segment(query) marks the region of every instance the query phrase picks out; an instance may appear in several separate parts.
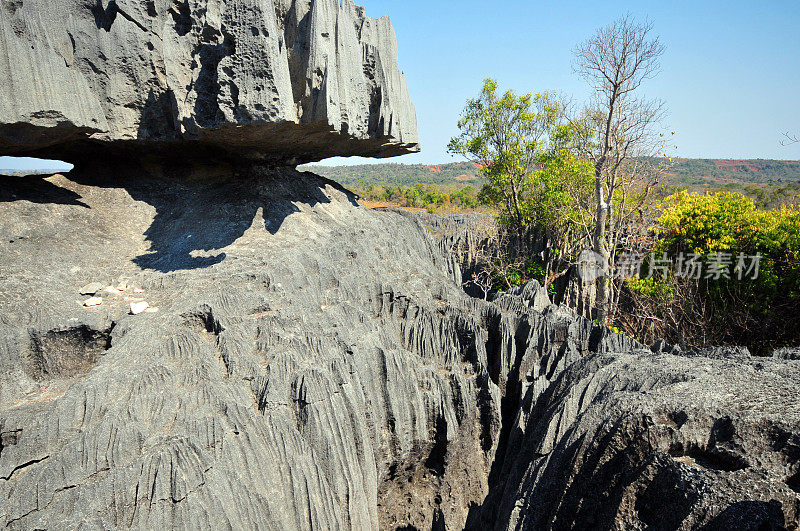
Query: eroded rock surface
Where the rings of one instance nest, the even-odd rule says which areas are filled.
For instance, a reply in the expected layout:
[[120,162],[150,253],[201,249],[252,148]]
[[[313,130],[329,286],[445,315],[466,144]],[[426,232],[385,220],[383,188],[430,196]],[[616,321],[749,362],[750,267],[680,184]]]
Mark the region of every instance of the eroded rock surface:
[[[366,210],[334,182],[292,170],[204,168],[201,174],[151,174],[142,168],[95,167],[60,176],[0,177],[0,525],[10,529],[124,528],[435,529],[646,528],[696,528],[797,527],[800,466],[800,365],[790,360],[753,358],[743,349],[684,352],[665,344],[647,347],[552,304],[535,282],[488,302],[465,296],[455,258],[443,254],[427,226],[408,212]],[[103,302],[95,308],[82,307],[89,283]],[[147,301],[149,311],[130,316],[130,303]]]
[[800,440],[796,386],[800,373],[797,367],[769,359],[729,360],[706,351],[690,358],[667,354],[654,354],[644,351],[592,354],[572,363],[539,394],[533,386],[524,397],[519,424],[514,427],[499,476],[483,508],[481,524],[497,529],[593,528],[712,529],[797,529],[800,506],[797,477]]
[[372,19],[350,0],[238,0],[234,2],[185,0],[61,0],[43,3],[26,0],[0,1],[0,155],[30,155],[79,162],[111,154],[167,154],[172,161],[182,153],[188,158],[242,158],[284,163],[315,161],[335,155],[392,156],[418,150],[415,113],[403,74],[399,71],[395,34],[388,17]]
[[[0,188],[0,433],[0,525],[13,529],[94,527],[375,528],[409,520],[424,528],[435,518],[457,528],[487,492],[487,477],[500,424],[499,390],[488,376],[484,331],[477,320],[457,308],[470,302],[457,288],[455,265],[438,253],[423,227],[409,218],[354,206],[352,196],[333,183],[292,171],[253,170],[249,175],[205,176],[198,181],[136,176],[106,184],[86,175],[5,179]],[[112,286],[97,309],[82,308],[81,288],[92,281]],[[146,299],[159,312],[128,315],[129,303]]]

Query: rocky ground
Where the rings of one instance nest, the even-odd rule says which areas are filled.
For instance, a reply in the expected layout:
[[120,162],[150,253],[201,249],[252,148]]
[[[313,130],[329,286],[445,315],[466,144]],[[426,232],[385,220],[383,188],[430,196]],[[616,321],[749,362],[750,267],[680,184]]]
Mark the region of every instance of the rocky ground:
[[[462,293],[456,260],[443,254],[428,228],[412,213],[368,210],[334,182],[290,170],[200,168],[177,175],[78,169],[66,175],[1,178],[0,206],[0,524],[11,529],[157,527],[457,529],[570,527],[747,528],[762,525],[796,527],[800,485],[799,364],[789,359],[756,359],[741,351],[678,352],[661,345],[655,352],[551,304],[535,284],[486,303]],[[148,310],[131,316],[131,303],[148,302]],[[93,296],[102,298],[98,306],[83,306]]]
[[[485,373],[485,353],[467,352],[457,338],[477,326],[455,314],[446,301],[465,303],[451,278],[457,274],[452,264],[436,253],[423,228],[408,218],[356,208],[354,198],[332,183],[288,170],[232,176],[203,175],[203,182],[133,177],[102,185],[89,176],[7,179],[2,186],[1,392],[0,495],[4,525],[16,528],[164,526],[375,527],[382,521],[408,517],[395,512],[391,479],[415,472],[428,479],[418,490],[428,509],[420,518],[430,521],[437,491],[452,522],[485,492],[492,437],[499,424],[498,392]],[[435,440],[461,444],[467,472],[441,472],[445,448]],[[101,306],[85,308],[82,287],[95,281],[104,286]],[[151,311],[129,316],[130,302],[148,301]]]

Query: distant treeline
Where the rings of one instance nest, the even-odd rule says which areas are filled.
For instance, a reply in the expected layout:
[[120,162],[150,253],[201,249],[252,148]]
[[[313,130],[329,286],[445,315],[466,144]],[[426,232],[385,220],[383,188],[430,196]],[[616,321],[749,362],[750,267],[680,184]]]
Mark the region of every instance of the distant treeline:
[[491,209],[490,203],[481,195],[479,190],[471,185],[456,188],[451,186],[428,184],[416,184],[411,186],[371,185],[364,187],[354,187],[354,191],[359,194],[362,200],[379,203],[384,203],[401,207],[412,208],[422,208],[431,213],[466,212]]
[[428,184],[464,186],[470,184],[474,186],[481,181],[477,165],[469,162],[461,162],[438,165],[412,165],[393,163],[346,166],[306,166],[302,168],[334,180],[348,187],[365,187],[372,185],[413,186],[417,184]]
[[[752,160],[703,159],[674,159],[667,170],[666,185],[688,185],[693,186],[706,184],[745,183],[749,184],[800,183],[800,161],[787,161],[756,159]],[[473,184],[480,180],[478,165],[467,162],[460,162],[438,165],[412,165],[393,163],[369,165],[341,166],[306,166],[308,170],[338,181],[346,186],[366,186],[373,184],[413,185],[417,184],[460,185]]]
[[681,184],[697,185],[709,180],[721,182],[737,182],[763,184],[768,183],[800,183],[800,161],[788,161],[757,159],[751,160],[710,159],[676,159],[668,170],[671,178]]
[[[446,210],[471,210],[485,206],[478,194],[484,184],[477,164],[467,162],[437,165],[411,165],[394,163],[347,166],[306,166],[305,169],[332,179],[354,190],[368,200],[383,201],[401,206],[415,207],[437,210],[444,206]],[[760,208],[774,208],[783,204],[796,204],[800,198],[800,161],[701,159],[675,159],[668,166],[662,179],[666,191],[671,192],[686,188],[701,192],[721,190],[739,193],[753,199]],[[457,192],[468,188],[466,195]]]
[[15,176],[38,175],[48,175],[58,173],[64,173],[70,171],[68,168],[58,168],[42,170],[31,169],[16,169],[0,168],[0,175]]

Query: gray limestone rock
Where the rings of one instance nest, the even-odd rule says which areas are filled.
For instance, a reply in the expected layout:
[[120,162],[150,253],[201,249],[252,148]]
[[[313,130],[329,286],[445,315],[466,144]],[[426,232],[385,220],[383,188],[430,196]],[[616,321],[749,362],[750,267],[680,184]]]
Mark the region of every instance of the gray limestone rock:
[[104,286],[101,282],[90,282],[79,289],[79,293],[82,295],[90,295],[92,296],[103,290]]
[[551,303],[546,289],[536,280],[533,280],[524,285],[516,287],[504,293],[499,293],[493,300],[496,304],[503,305],[503,299],[518,300],[523,302],[529,308],[538,312],[543,312]]
[[788,360],[800,360],[800,347],[795,348],[783,348],[775,350],[772,354],[772,357],[779,359]]
[[293,164],[339,155],[393,156],[418,150],[415,113],[403,74],[399,70],[395,34],[388,17],[373,20],[350,0],[241,0],[236,2],[183,0],[58,0],[45,3],[19,0],[0,1],[0,155],[30,155],[78,162],[125,154],[140,158],[147,154],[192,158],[250,159]]
[[546,391],[524,403],[531,405],[516,444],[505,453],[502,478],[496,481],[477,521],[496,529],[583,528],[666,529],[766,529],[797,528],[800,509],[798,451],[800,447],[800,428],[796,392],[800,368],[776,360],[732,359],[699,355],[687,357],[641,351],[589,355],[575,362],[553,379]]
[[[360,207],[355,196],[332,181],[281,166],[337,155],[389,156],[416,150],[416,119],[397,60],[394,34],[388,19],[372,20],[349,0],[246,0],[234,2],[183,0],[0,0],[0,154],[39,155],[78,163],[70,175],[0,176],[0,527],[11,529],[218,528],[312,529],[797,528],[800,511],[800,368],[791,349],[761,360],[736,347],[687,351],[659,342],[649,348],[554,304],[535,281],[485,302],[461,290],[462,277],[497,240],[497,227],[484,216],[439,218]],[[84,306],[85,297],[98,279],[113,279],[98,305]]]
[[[727,349],[687,353],[664,346],[647,347],[548,302],[534,282],[488,302],[465,295],[456,258],[444,255],[427,225],[409,212],[366,209],[336,183],[290,169],[207,167],[173,172],[99,165],[62,176],[0,177],[0,527],[11,529],[133,528],[420,529],[590,527],[621,528],[734,528],[740,523],[790,528],[797,523],[800,483],[799,365]],[[82,307],[81,285],[106,278],[119,288],[96,308]],[[159,312],[128,315],[131,303],[145,300]]]
[[[357,207],[353,195],[331,182],[297,171],[252,169],[246,173],[147,178],[145,171],[107,173],[0,179],[0,416],[0,527],[11,529],[50,528],[392,528],[407,524],[430,528],[434,520],[454,529],[464,525],[469,507],[483,500],[500,427],[500,390],[489,375],[483,315],[459,289],[454,262],[441,255],[426,229],[411,217]],[[127,289],[93,309],[81,307],[80,286],[96,278],[122,278],[142,288],[158,313],[128,314],[130,303],[143,296]]]
[[434,237],[443,253],[453,256],[457,261],[461,270],[464,290],[473,297],[488,298],[485,280],[486,261],[497,255],[501,233],[500,228],[493,215],[479,213],[440,215],[421,212],[415,214],[425,225]]
[[463,271],[470,271],[481,266],[483,261],[494,252],[497,245],[498,235],[500,229],[496,220],[493,215],[478,213],[439,215],[421,212],[416,214],[430,230],[443,252],[456,256]]

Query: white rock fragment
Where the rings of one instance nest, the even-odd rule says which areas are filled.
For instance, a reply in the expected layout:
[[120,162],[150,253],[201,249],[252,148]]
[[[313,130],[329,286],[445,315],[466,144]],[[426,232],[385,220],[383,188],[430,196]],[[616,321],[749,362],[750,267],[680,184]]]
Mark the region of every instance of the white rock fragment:
[[140,314],[148,309],[150,305],[145,301],[140,302],[135,302],[130,304],[130,315],[136,315]]
[[83,306],[86,307],[94,307],[98,306],[102,304],[102,298],[100,297],[92,297],[83,302]]
[[92,296],[99,292],[103,289],[103,284],[96,282],[92,282],[81,287],[79,291],[81,295]]

